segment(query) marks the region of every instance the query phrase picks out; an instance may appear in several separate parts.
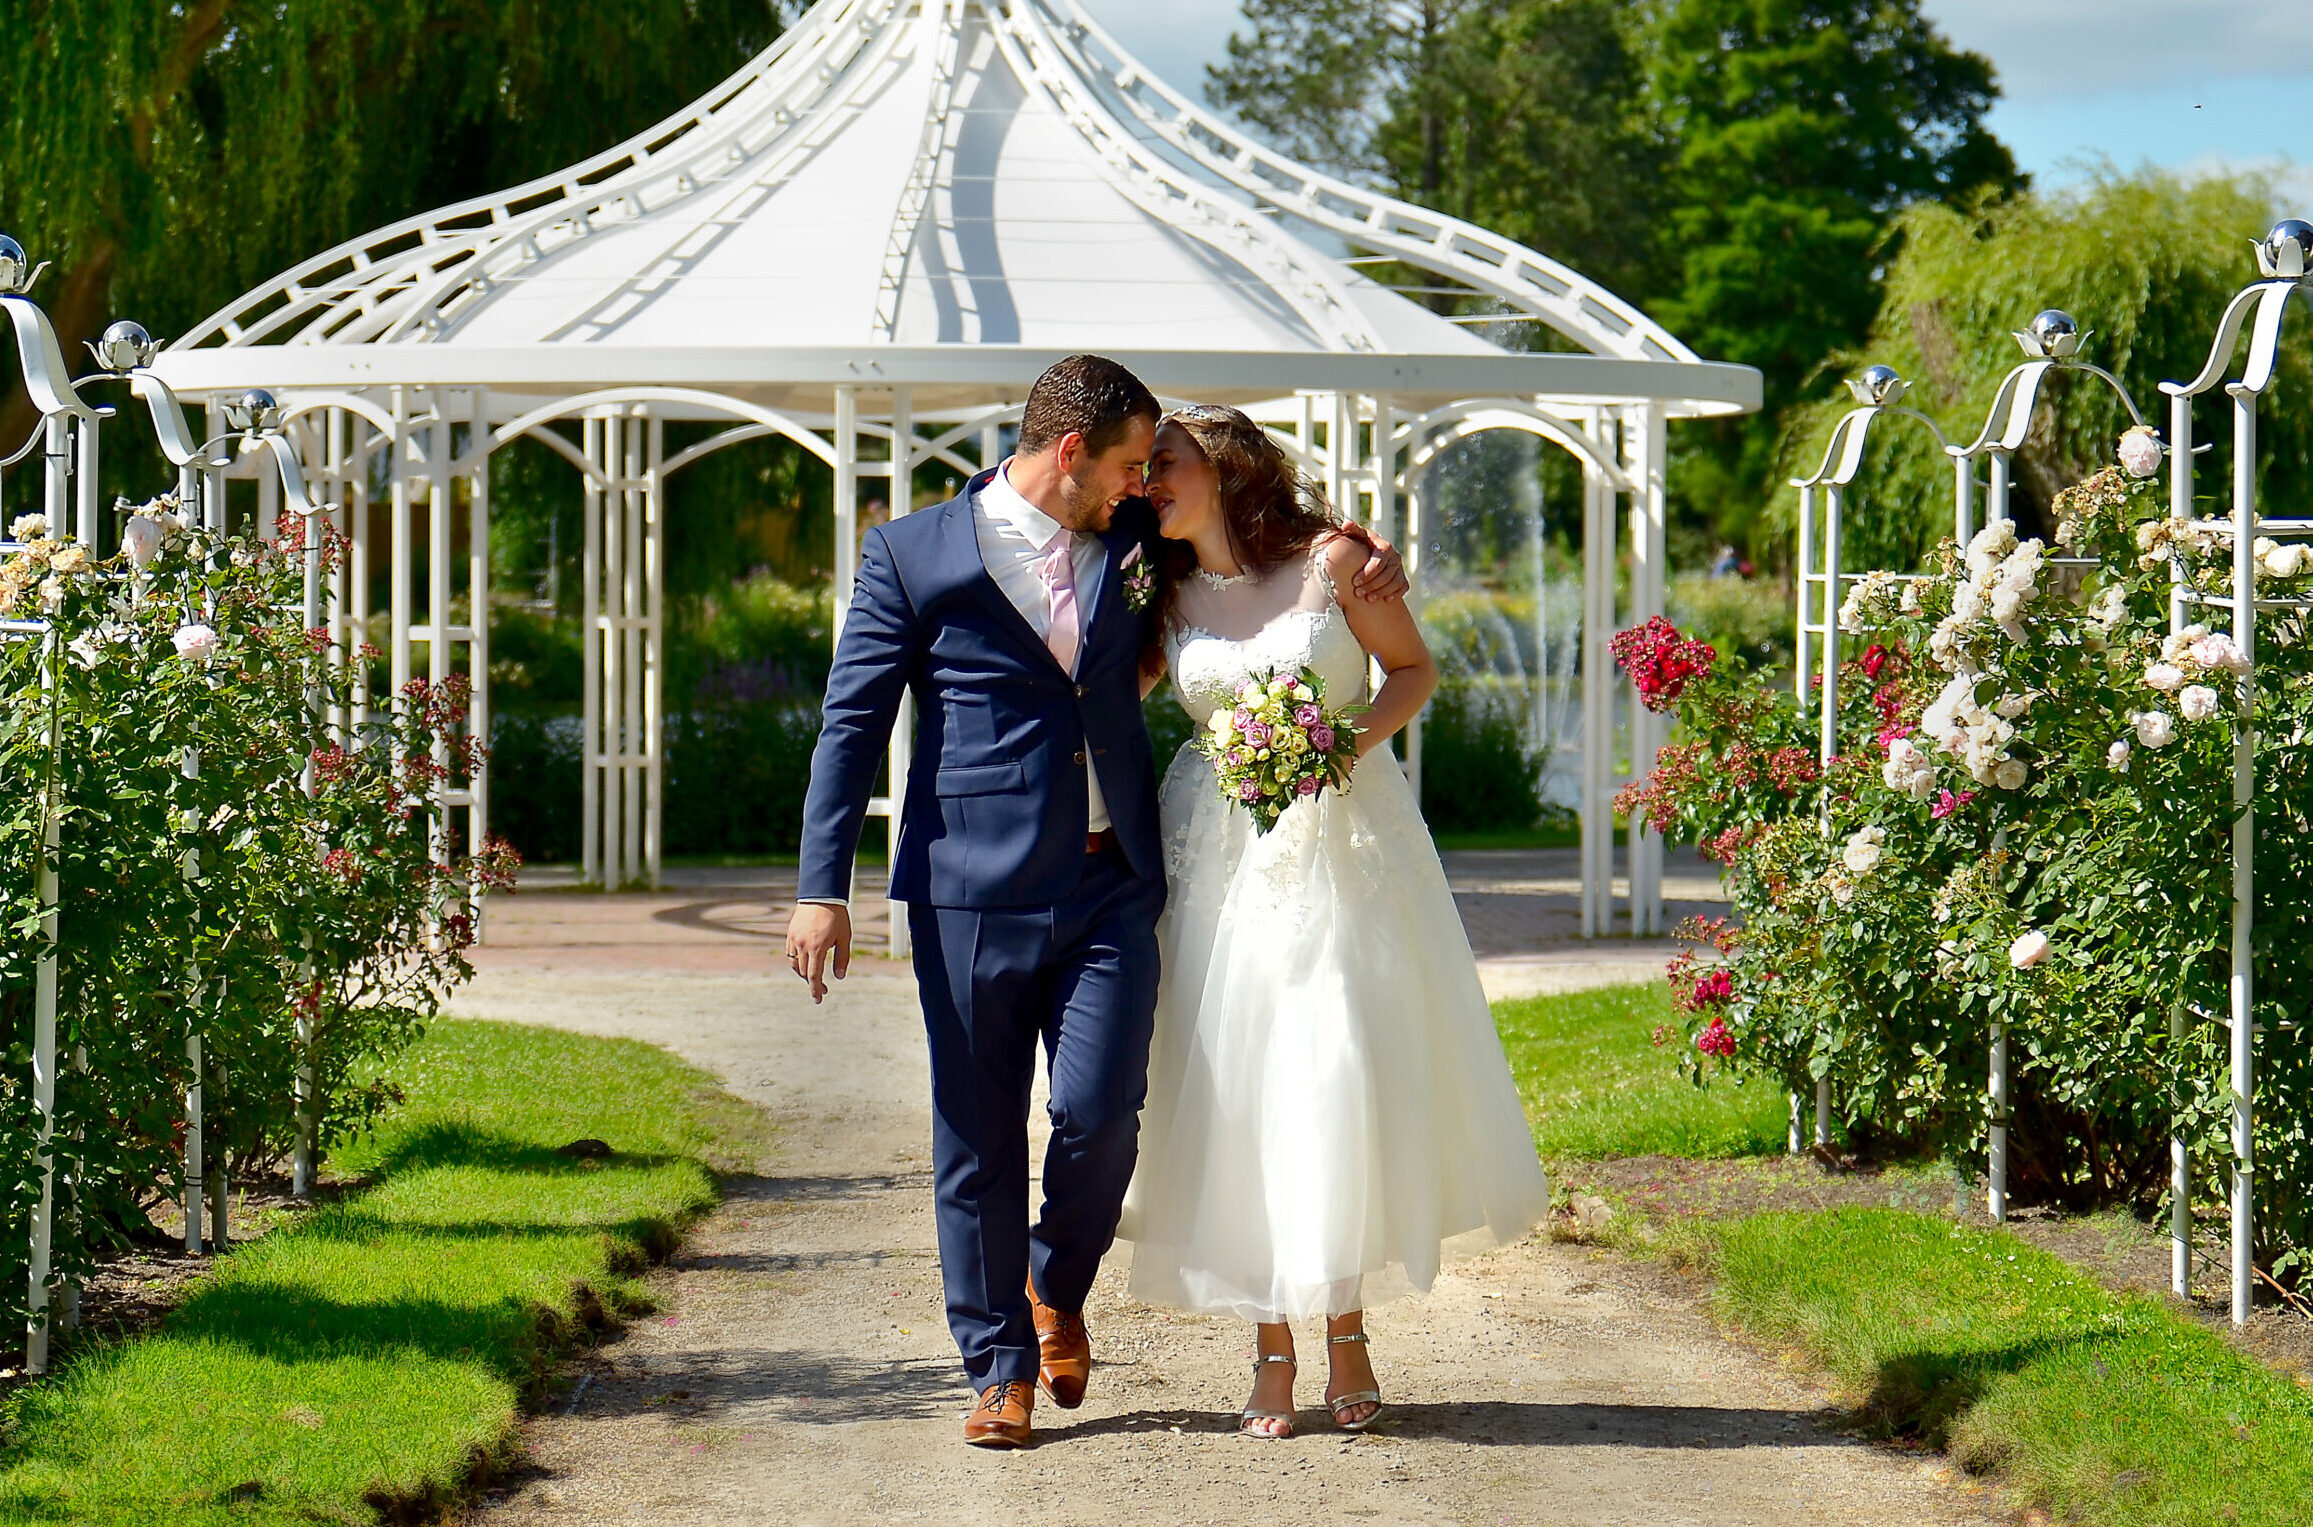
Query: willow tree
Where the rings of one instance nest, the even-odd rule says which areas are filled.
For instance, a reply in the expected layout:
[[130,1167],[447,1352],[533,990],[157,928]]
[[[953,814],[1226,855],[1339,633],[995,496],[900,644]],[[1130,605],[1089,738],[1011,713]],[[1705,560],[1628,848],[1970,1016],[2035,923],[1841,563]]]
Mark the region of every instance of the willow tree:
[[[1899,220],[1900,247],[1886,274],[1885,297],[1863,345],[1835,354],[1831,369],[1851,376],[1866,363],[1890,364],[1912,384],[1904,402],[1932,416],[1955,440],[1972,440],[1981,429],[2001,378],[2025,357],[2011,336],[2043,308],[2063,308],[2089,333],[2080,355],[2118,375],[2155,426],[2167,431],[2166,402],[2157,384],[2197,374],[2227,298],[2257,274],[2248,243],[2267,229],[2274,212],[2271,187],[2253,176],[2185,181],[2149,170],[2126,178],[2108,174],[2070,192],[2025,196],[1974,214],[1933,203],[1913,207]],[[1921,429],[1879,428],[1844,522],[1848,566],[1906,567],[1950,530],[1950,466]],[[2051,377],[2015,462],[2013,504],[2026,533],[2046,533],[2046,506],[2059,489],[2106,464],[2129,415],[2108,389],[2089,378]],[[2292,402],[2313,396],[2313,349],[2300,322],[2285,329],[2278,406],[2262,410],[2259,437],[2269,513],[2304,513],[2313,467],[2313,414]],[[1818,464],[1833,421],[1853,403],[1843,392],[1790,414],[1778,480]],[[2204,494],[2221,495],[2229,479],[2229,420],[2204,400],[2196,434],[2214,446],[2195,473]],[[1795,494],[1778,495],[1775,526],[1786,548]]]
[[[55,267],[36,290],[72,354],[114,316],[135,316],[160,336],[175,333],[277,270],[371,226],[561,167],[677,109],[764,47],[780,26],[776,0],[121,0],[18,0],[0,37],[0,225]],[[13,390],[0,414],[0,441],[23,439],[29,408]]]

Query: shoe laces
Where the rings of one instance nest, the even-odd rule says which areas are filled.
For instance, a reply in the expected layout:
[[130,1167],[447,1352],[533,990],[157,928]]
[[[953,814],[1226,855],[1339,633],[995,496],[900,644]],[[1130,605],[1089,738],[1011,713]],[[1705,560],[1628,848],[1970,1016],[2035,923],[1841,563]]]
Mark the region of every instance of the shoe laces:
[[1026,1388],[1024,1381],[1000,1381],[984,1392],[979,1408],[982,1412],[997,1412],[1008,1407],[1013,1397],[1013,1390]]

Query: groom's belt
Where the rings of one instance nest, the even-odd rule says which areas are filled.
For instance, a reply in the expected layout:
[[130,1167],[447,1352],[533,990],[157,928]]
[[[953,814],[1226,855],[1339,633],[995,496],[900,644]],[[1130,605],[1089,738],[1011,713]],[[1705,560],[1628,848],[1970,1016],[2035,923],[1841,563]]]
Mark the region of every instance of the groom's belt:
[[1085,848],[1087,855],[1096,855],[1117,848],[1117,837],[1113,828],[1087,833]]

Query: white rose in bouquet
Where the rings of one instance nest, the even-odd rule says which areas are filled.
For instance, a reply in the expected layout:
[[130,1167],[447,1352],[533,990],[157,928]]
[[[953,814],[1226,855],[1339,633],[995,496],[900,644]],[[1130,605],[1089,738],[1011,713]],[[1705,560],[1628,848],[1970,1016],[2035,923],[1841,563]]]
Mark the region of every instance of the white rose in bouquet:
[[2150,478],[2159,471],[2163,453],[2162,445],[2154,431],[2149,426],[2137,426],[2125,432],[2118,441],[2117,456],[2122,467],[2130,477],[2138,479]]
[[2204,721],[2216,715],[2220,706],[2220,696],[2215,689],[2202,685],[2188,685],[2178,693],[2178,702],[2181,713],[2187,721]]
[[2137,713],[2131,718],[2137,742],[2146,747],[2156,749],[2166,746],[2174,739],[2174,721],[2166,712],[2156,710]]

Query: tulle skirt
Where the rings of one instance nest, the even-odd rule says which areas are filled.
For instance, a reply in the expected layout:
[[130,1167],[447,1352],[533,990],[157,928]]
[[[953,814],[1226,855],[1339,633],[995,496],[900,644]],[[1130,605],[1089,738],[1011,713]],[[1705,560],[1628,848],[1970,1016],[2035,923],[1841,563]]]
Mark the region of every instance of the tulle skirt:
[[1349,790],[1297,803],[1262,837],[1246,812],[1219,799],[1209,762],[1191,745],[1174,760],[1161,789],[1171,896],[1159,930],[1163,970],[1138,1166],[1118,1234],[1133,1244],[1130,1292],[1145,1302],[1266,1321],[1338,1314],[1430,1288],[1443,1260],[1524,1236],[1547,1212],[1548,1188],[1439,859],[1403,773],[1386,747],[1360,761]]

